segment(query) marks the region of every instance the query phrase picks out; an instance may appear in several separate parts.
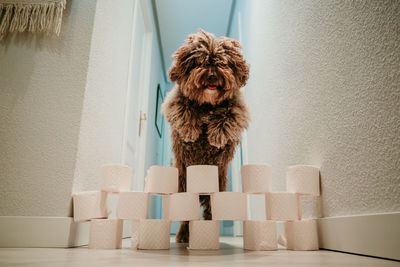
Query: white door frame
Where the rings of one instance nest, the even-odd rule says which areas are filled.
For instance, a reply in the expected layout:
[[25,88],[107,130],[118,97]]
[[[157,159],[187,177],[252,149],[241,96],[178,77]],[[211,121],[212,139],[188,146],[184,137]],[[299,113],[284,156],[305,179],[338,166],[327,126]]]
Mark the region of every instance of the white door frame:
[[[232,191],[238,192],[242,192],[241,173],[241,166],[243,162],[243,165],[248,164],[247,139],[247,131],[245,130],[242,134],[241,142],[239,146],[238,146],[236,150],[235,155],[232,161]],[[243,235],[242,222],[234,221],[234,225],[233,232],[234,236],[239,236]],[[241,44],[242,40],[241,17],[241,13],[238,12],[237,20],[238,26],[237,25],[238,31],[238,40]],[[247,206],[248,216],[250,216],[250,204],[247,200]]]
[[132,104],[130,100],[132,96],[132,75],[134,60],[134,43],[136,36],[136,19],[138,12],[142,12],[145,26],[145,37],[143,41],[143,56],[141,62],[141,69],[144,71],[140,81],[138,100],[139,99],[135,113],[140,114],[145,118],[147,115],[149,95],[149,91],[152,49],[153,36],[153,32],[150,14],[148,5],[145,0],[136,0],[135,2],[133,16],[131,44],[129,60],[129,68],[127,82],[127,93],[125,107],[125,112],[124,133],[122,146],[122,162],[126,163],[126,152],[127,146],[133,146],[136,148],[137,160],[134,167],[135,179],[132,183],[133,190],[142,191],[144,190],[145,162],[146,155],[147,123],[147,119],[142,120],[141,126],[141,135],[138,134],[135,139],[135,144],[128,144],[128,135],[129,111]]

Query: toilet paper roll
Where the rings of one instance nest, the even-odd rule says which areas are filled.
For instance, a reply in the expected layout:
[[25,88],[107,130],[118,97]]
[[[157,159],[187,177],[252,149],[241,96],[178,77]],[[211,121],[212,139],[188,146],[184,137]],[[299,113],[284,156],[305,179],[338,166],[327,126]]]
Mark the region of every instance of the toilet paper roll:
[[250,193],[263,193],[270,192],[270,167],[266,164],[252,164],[248,165],[244,165],[241,169],[242,183],[243,192]]
[[221,192],[217,193],[211,194],[211,202],[212,220],[246,220],[247,212],[246,205],[247,207],[247,199],[245,193],[237,192]]
[[186,168],[187,172],[187,192],[202,193],[208,193],[219,192],[218,168],[217,166],[211,165],[194,165]]
[[199,220],[197,221],[190,221],[189,224],[189,249],[200,250],[215,250],[219,249],[219,222],[212,220]]
[[122,192],[119,194],[119,198],[117,210],[117,217],[121,219],[132,220],[144,219],[148,218],[149,193],[141,192]]
[[149,219],[141,219],[139,229],[139,240],[138,249],[169,249],[170,245],[170,229],[171,223],[169,220]]
[[93,249],[117,249],[121,248],[122,244],[122,240],[123,220],[117,219],[93,219],[90,223],[90,235],[88,248]]
[[139,240],[140,222],[140,220],[134,220],[132,221],[131,222],[131,247],[132,249],[136,249],[138,248]]
[[266,210],[267,220],[285,221],[296,220],[301,220],[301,208],[299,199],[299,195],[297,193],[279,192],[270,193],[266,193]]
[[132,174],[133,170],[130,166],[117,164],[110,165],[104,165],[101,169],[100,187],[101,191],[112,192],[116,193],[126,191],[130,191],[131,179]]
[[244,249],[253,250],[277,250],[277,241],[276,226],[276,222],[267,220],[261,221],[256,221],[250,220],[248,221],[244,221],[243,226],[243,243]]
[[292,221],[284,223],[284,228],[287,246],[287,249],[292,250],[298,250],[302,251],[309,250],[319,250],[318,239],[317,225],[316,220],[301,220],[299,221]]
[[300,195],[300,203],[302,214],[302,219],[312,219],[319,218],[323,217],[322,205],[322,201],[321,196]]
[[107,207],[107,193],[98,191],[90,191],[84,192],[76,193],[72,195],[73,201],[73,206],[74,222],[80,222],[87,221],[91,219],[100,218],[107,218],[109,213]]
[[181,192],[183,193],[176,193],[169,196],[169,219],[172,221],[181,221],[200,220],[200,209],[199,194],[197,193]]
[[146,180],[145,191],[156,194],[163,194],[178,193],[178,169],[173,167],[151,166],[148,171],[148,175],[146,176]]
[[319,168],[315,166],[307,165],[294,165],[296,166],[291,166],[287,168],[286,182],[287,182],[287,192],[294,192],[302,194],[309,195],[319,196],[320,194]]

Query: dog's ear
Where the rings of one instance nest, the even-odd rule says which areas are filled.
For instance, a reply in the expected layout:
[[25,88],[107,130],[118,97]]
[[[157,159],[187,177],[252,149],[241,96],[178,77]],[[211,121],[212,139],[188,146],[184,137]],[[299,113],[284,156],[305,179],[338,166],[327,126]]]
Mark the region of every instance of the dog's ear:
[[178,67],[176,66],[176,62],[175,60],[168,71],[169,78],[171,82],[174,82],[178,80],[180,76],[178,71]]
[[235,65],[237,77],[240,83],[240,87],[242,87],[246,84],[249,77],[249,72],[250,68],[242,55],[241,58],[239,60],[235,61]]
[[249,66],[245,60],[241,52],[242,47],[238,41],[234,39],[225,37],[220,37],[219,40],[226,53],[230,55],[229,59],[228,60],[229,64],[234,71],[238,81],[240,87],[244,86],[246,83],[249,77]]
[[184,44],[175,52],[173,56],[174,60],[173,63],[168,72],[171,82],[179,81],[183,76],[187,74],[188,70],[193,66],[194,62],[193,52],[197,42],[199,38],[199,32],[194,34],[190,34],[186,39]]
[[189,66],[188,65],[187,58],[190,53],[189,44],[186,43],[178,49],[174,54],[173,59],[174,57],[174,60],[168,72],[169,76],[171,82],[174,82],[180,80],[186,72]]

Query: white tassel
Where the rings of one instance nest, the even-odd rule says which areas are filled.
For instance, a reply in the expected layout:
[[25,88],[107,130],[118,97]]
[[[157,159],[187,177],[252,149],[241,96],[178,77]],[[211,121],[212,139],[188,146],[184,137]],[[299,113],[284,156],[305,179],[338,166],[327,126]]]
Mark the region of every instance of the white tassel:
[[0,0],[0,40],[2,40],[8,32],[12,32],[17,31],[22,32],[26,30],[33,33],[38,32],[45,32],[48,34],[54,34],[59,35],[61,30],[63,11],[66,5],[66,0]]
[[6,34],[7,34],[9,26],[11,20],[12,12],[12,6],[5,6],[1,9],[3,10],[2,19],[0,25],[0,40],[3,39]]

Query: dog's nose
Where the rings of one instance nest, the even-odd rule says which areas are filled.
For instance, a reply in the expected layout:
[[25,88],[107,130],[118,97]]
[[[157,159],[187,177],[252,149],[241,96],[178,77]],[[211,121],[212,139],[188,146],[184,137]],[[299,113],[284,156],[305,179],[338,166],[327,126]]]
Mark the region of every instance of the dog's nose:
[[208,78],[208,82],[213,83],[217,81],[217,76],[216,78],[215,72],[214,74],[213,72],[209,74]]

